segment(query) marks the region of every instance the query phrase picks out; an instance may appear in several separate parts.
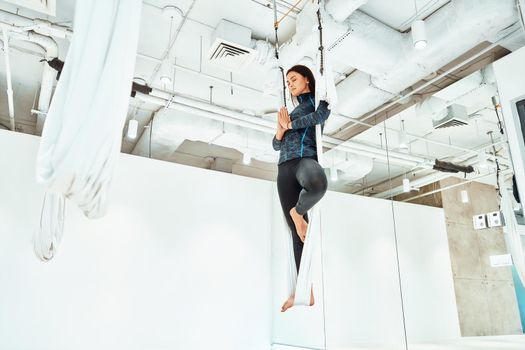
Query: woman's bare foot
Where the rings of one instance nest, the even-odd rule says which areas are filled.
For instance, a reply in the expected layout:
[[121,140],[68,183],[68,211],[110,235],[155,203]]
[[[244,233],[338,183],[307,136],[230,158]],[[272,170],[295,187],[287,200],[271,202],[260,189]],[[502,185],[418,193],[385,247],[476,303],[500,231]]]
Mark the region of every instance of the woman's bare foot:
[[281,308],[281,312],[285,312],[288,309],[293,306],[294,302],[294,295],[292,295],[285,301]]
[[[285,312],[285,311],[293,306],[294,306],[294,295],[292,295],[285,301],[281,308],[281,312]],[[313,306],[315,303],[313,292],[313,288],[311,291],[310,306]]]
[[295,225],[297,233],[303,243],[305,241],[308,225],[308,224],[302,215],[298,214],[294,206],[289,212],[292,219]]

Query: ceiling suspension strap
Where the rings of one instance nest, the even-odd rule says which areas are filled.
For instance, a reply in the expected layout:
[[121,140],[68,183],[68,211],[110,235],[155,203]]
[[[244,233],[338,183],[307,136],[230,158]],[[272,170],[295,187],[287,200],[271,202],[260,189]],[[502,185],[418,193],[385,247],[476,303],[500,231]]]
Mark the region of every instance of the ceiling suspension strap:
[[320,54],[320,65],[319,69],[321,76],[324,74],[324,52],[323,39],[323,35],[322,37],[323,32],[320,9],[321,4],[321,0],[318,0],[318,3],[319,7],[317,11],[318,26],[319,36],[319,49],[318,47]]
[[277,11],[276,0],[273,0],[274,20],[275,43],[275,57],[279,66],[279,69],[281,73],[282,81],[282,102],[285,107],[287,107],[286,104],[286,87],[285,80],[284,71],[283,67],[279,64],[279,48],[278,29],[280,21],[277,20]]

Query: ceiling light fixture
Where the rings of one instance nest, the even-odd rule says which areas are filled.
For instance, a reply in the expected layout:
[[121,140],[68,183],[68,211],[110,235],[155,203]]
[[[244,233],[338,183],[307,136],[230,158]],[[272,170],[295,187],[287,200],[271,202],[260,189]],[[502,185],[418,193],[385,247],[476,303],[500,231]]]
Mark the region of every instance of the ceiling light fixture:
[[484,149],[483,149],[478,152],[477,161],[478,159],[478,167],[481,168],[485,169],[488,168],[487,155]]
[[411,186],[410,181],[409,179],[405,177],[402,182],[403,182],[403,192],[406,193],[410,192],[411,190]]
[[404,124],[404,120],[401,120],[402,126],[402,128],[400,132],[399,133],[399,146],[398,146],[400,150],[408,151],[409,147],[409,143],[408,136],[405,130]]
[[243,154],[243,164],[248,165],[251,163],[251,155],[249,151],[247,149]]
[[337,182],[338,180],[338,172],[336,167],[334,166],[333,165],[330,169],[330,178],[332,182]]
[[138,121],[135,119],[130,119],[128,125],[127,135],[129,139],[134,139],[137,137],[138,125]]
[[161,71],[160,77],[160,81],[165,85],[167,85],[171,84],[172,80],[171,75],[172,77],[172,67],[168,57],[166,59],[162,61],[161,67],[160,71]]
[[460,191],[461,201],[463,203],[467,203],[469,202],[469,198],[468,193],[466,190],[462,190]]
[[427,45],[428,41],[427,42],[426,28],[425,24],[423,20],[417,19],[418,17],[417,0],[414,0],[414,4],[416,13],[415,16],[416,19],[412,22],[411,29],[411,33],[412,37],[413,45],[416,50],[420,50],[424,49]]

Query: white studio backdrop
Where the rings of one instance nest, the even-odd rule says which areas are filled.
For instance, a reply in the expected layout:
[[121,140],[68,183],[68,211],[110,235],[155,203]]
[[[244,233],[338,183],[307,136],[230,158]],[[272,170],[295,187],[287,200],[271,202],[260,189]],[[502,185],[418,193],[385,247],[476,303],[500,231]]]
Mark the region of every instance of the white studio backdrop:
[[[328,349],[373,348],[405,349],[403,321],[393,227],[394,223],[391,203],[385,200],[328,192],[323,201],[323,260],[325,295],[326,341]],[[394,202],[396,231],[398,243],[405,317],[408,343],[421,343],[456,339],[460,338],[460,333],[444,214],[442,209],[404,203]],[[320,303],[310,311],[300,308],[281,314],[277,309],[283,297],[284,273],[285,261],[277,261],[274,265],[274,293],[279,296],[274,302],[274,343],[279,344],[290,344],[314,349],[323,348],[324,339],[321,294],[315,299]],[[279,241],[280,231],[286,230],[283,225],[273,232],[276,237],[273,243],[276,258],[282,255],[277,249],[285,244]],[[319,286],[321,274],[317,265],[316,281]],[[275,226],[280,223],[274,216]]]
[[2,132],[0,136],[0,149],[13,151],[0,153],[0,287],[0,349],[78,350],[89,349],[268,349],[271,333],[270,231],[271,183],[126,155],[122,155],[119,162],[120,169],[114,183],[109,213],[102,219],[88,220],[75,205],[68,206],[65,227],[67,234],[55,259],[47,263],[39,262],[31,251],[32,233],[38,220],[43,191],[34,182],[33,178],[38,139],[27,135]]
[[[318,251],[314,277],[315,307],[295,307],[285,313],[278,312],[286,297],[286,229],[274,183],[265,181],[126,155],[120,156],[118,173],[114,183],[108,215],[101,219],[87,220],[76,206],[69,206],[65,226],[66,236],[55,259],[44,264],[34,257],[31,245],[32,234],[38,221],[43,190],[34,183],[34,167],[39,139],[29,135],[0,131],[0,158],[0,348],[49,350],[126,348],[131,349],[268,349],[275,343],[320,348],[324,346],[324,327],[328,349],[344,349],[353,346],[404,345],[403,328],[395,252],[391,203],[383,200],[330,192],[324,197],[322,213],[325,314],[323,318],[323,295]],[[459,336],[447,238],[442,210],[416,205],[395,203],[397,228],[406,319],[409,342],[451,339]]]

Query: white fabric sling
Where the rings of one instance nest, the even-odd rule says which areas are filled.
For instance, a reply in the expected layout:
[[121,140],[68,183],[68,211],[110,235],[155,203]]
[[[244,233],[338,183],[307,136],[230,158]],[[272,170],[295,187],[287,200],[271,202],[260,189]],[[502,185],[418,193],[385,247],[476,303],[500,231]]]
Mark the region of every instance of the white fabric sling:
[[41,260],[52,259],[63,232],[63,212],[65,198],[74,201],[89,219],[105,215],[110,187],[121,146],[122,132],[127,113],[138,41],[142,0],[77,0],[73,36],[62,74],[57,86],[44,126],[37,160],[36,175],[37,182],[43,185],[47,191],[43,205],[40,226],[35,235],[34,244],[35,253]]
[[[309,223],[307,233],[302,252],[299,272],[297,273],[294,257],[293,240],[291,234],[288,234],[288,272],[288,295],[295,294],[294,301],[294,305],[310,306],[310,295],[312,287],[314,264],[313,258],[315,253],[321,242],[321,201],[309,211],[308,215],[309,219]],[[328,101],[330,109],[334,109],[337,103],[337,96],[334,78],[329,57],[325,51],[323,63],[324,71],[321,75],[319,69],[315,69],[316,81],[315,106],[317,110],[320,100]],[[322,129],[320,123],[316,127],[316,139],[317,155],[319,164],[323,167]],[[321,55],[317,54],[317,67],[321,67]]]
[[514,213],[513,205],[514,201],[512,191],[512,186],[508,189],[504,187],[501,191],[502,196],[501,201],[501,208],[503,212],[505,223],[503,227],[507,247],[512,257],[513,263],[515,267],[521,283],[525,286],[525,255],[522,241],[525,237],[521,235],[521,232]]

